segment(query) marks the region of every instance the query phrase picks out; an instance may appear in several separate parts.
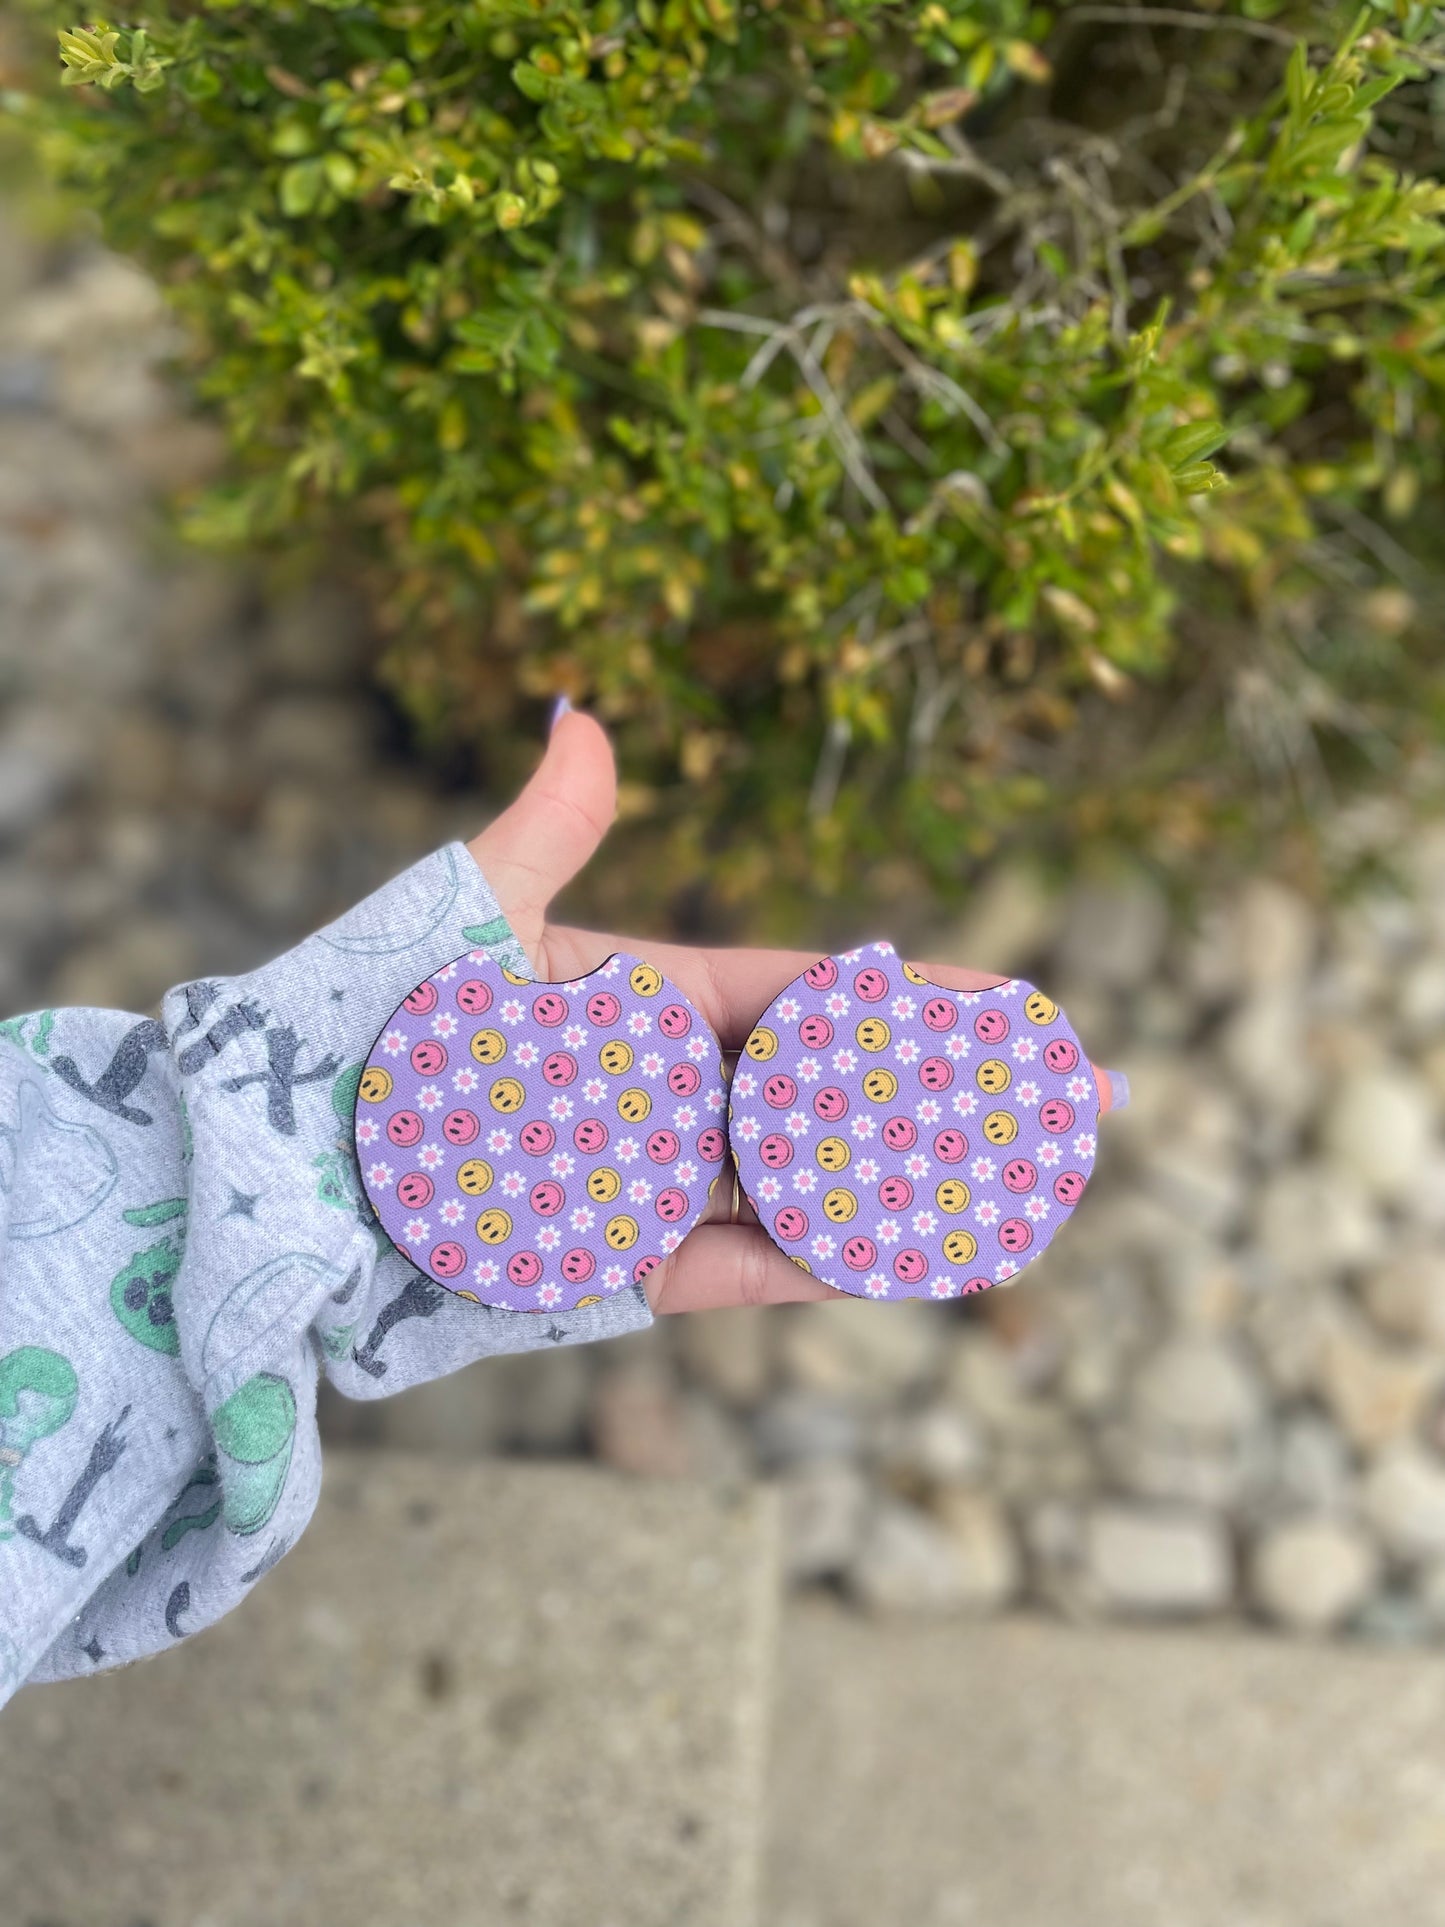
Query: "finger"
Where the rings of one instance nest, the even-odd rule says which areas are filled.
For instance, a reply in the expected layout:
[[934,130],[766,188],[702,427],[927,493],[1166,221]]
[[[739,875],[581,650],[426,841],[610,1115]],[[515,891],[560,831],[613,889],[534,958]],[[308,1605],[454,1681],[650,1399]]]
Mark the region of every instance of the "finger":
[[658,1315],[730,1307],[772,1305],[849,1296],[813,1277],[784,1256],[760,1230],[723,1224],[699,1223],[675,1253],[643,1280],[652,1310]]
[[[820,953],[748,948],[703,949],[554,925],[547,930],[548,962],[558,979],[589,974],[618,949],[644,957],[680,987],[707,1018],[724,1050],[739,1051],[766,1008],[817,959]],[[912,967],[931,984],[954,991],[988,990],[1013,980],[1007,976],[949,964],[914,963]],[[1114,1095],[1109,1072],[1091,1062],[1102,1113],[1114,1108]]]
[[528,954],[535,953],[550,900],[578,873],[594,853],[612,823],[616,808],[616,774],[611,742],[596,719],[571,710],[559,718],[535,773],[511,805],[467,845]]

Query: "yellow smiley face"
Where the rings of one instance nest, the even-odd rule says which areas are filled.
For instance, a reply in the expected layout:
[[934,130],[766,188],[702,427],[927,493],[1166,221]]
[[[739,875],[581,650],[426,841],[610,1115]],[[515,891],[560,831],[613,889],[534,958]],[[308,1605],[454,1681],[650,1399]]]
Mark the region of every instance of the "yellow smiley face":
[[489,1190],[494,1180],[493,1168],[485,1160],[473,1158],[466,1161],[458,1168],[457,1182],[461,1190],[468,1195],[479,1196]]
[[629,978],[630,986],[636,994],[642,997],[651,997],[657,994],[662,984],[662,978],[659,972],[651,966],[640,963],[632,969]]
[[922,975],[912,964],[904,962],[901,967],[906,980],[917,986],[925,986],[930,981]]
[[831,1190],[825,1195],[823,1202],[823,1211],[830,1221],[839,1224],[850,1221],[856,1214],[858,1207],[857,1197],[845,1188],[838,1187]]
[[619,1215],[609,1220],[606,1226],[604,1236],[609,1247],[619,1251],[628,1249],[636,1243],[639,1235],[639,1229],[636,1219],[626,1215]]
[[805,1258],[797,1254],[789,1254],[792,1258],[792,1262],[805,1272],[812,1276],[812,1268]]
[[471,1053],[475,1060],[485,1065],[495,1065],[505,1057],[507,1050],[506,1040],[500,1032],[494,1029],[482,1029],[473,1035],[470,1042]]
[[993,1059],[985,1062],[978,1067],[976,1078],[979,1088],[991,1095],[997,1095],[1009,1088],[1011,1081],[1011,1072],[1009,1066],[1001,1060]]
[[515,974],[508,967],[502,966],[502,974],[507,982],[516,986],[528,986],[533,981],[526,977]]
[[522,1084],[516,1078],[506,1077],[495,1081],[490,1088],[489,1099],[493,1108],[504,1114],[516,1113],[522,1106],[525,1096]]
[[768,1061],[776,1055],[779,1047],[779,1041],[776,1033],[767,1027],[759,1026],[752,1031],[745,1044],[745,1052],[756,1061]]
[[481,1303],[479,1296],[474,1292],[468,1289],[458,1289],[454,1292],[456,1296],[477,1304]]
[[971,1201],[971,1191],[965,1182],[956,1178],[949,1178],[940,1183],[935,1194],[936,1202],[941,1210],[946,1213],[955,1215],[965,1210]]
[[883,1067],[876,1067],[865,1075],[862,1086],[864,1093],[872,1103],[883,1104],[893,1101],[898,1089],[898,1080],[895,1074]]
[[975,1257],[977,1250],[977,1241],[972,1234],[965,1230],[959,1229],[948,1233],[943,1240],[942,1248],[945,1257],[950,1264],[967,1264]]
[[587,1194],[595,1202],[604,1204],[612,1202],[621,1194],[622,1182],[619,1172],[610,1167],[599,1167],[589,1174],[586,1183]]
[[1012,1142],[1016,1138],[1018,1131],[1018,1122],[1012,1113],[1007,1111],[993,1111],[984,1118],[983,1129],[984,1135],[990,1143],[999,1146]]
[[618,1098],[617,1107],[618,1113],[624,1121],[635,1124],[645,1120],[652,1110],[652,1099],[646,1091],[636,1086],[622,1092]]
[[861,1048],[872,1053],[880,1052],[887,1047],[891,1037],[890,1027],[883,1019],[876,1017],[868,1017],[860,1022],[855,1032],[856,1040]]
[[383,1102],[392,1092],[395,1083],[391,1073],[382,1066],[368,1066],[363,1071],[358,1088],[358,1093],[362,1100],[371,1103]]
[[578,1299],[575,1309],[585,1308],[601,1303],[601,1294],[589,1294]]
[[632,1048],[625,1040],[615,1039],[604,1044],[599,1054],[599,1061],[603,1070],[612,1075],[621,1075],[630,1069],[634,1061],[634,1053]]
[[838,1137],[829,1137],[822,1140],[817,1147],[816,1159],[820,1167],[827,1172],[834,1173],[845,1169],[851,1160],[851,1151],[846,1141]]
[[1024,1004],[1025,1013],[1034,1024],[1045,1025],[1053,1022],[1059,1014],[1058,1006],[1042,992],[1036,990],[1027,997]]
[[513,1228],[511,1216],[500,1207],[493,1207],[481,1213],[476,1221],[476,1234],[483,1243],[494,1246],[503,1243],[510,1237]]

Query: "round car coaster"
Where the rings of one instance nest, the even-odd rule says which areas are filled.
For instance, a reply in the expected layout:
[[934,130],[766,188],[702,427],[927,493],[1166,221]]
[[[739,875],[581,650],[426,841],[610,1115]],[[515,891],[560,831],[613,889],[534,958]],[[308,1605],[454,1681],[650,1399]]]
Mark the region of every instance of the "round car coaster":
[[818,961],[775,1000],[748,1038],[729,1092],[730,1137],[743,1188],[779,1249],[830,1286],[873,1299],[949,1298],[1008,1282],[1043,1251],[1081,1198],[1093,1167],[1099,1104],[1088,1057],[1060,1008],[1040,990],[1017,978],[985,991],[957,992],[930,983],[883,941]]
[[725,1093],[719,1049],[706,1021],[681,991],[644,960],[618,953],[581,981],[550,983],[520,978],[477,949],[445,964],[411,991],[377,1035],[360,1078],[353,1126],[365,1189],[392,1244],[436,1282],[474,1302],[518,1311],[566,1310],[590,1304],[643,1278],[677,1246],[704,1211],[725,1154]]

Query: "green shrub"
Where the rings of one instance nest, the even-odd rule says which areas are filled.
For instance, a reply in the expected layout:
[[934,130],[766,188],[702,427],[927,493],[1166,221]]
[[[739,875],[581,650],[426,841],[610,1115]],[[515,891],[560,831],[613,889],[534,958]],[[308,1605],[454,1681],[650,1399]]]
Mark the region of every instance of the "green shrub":
[[1445,322],[1442,49],[1437,9],[1254,1],[1209,12],[986,0],[212,0],[205,6],[141,4],[128,25],[59,23],[64,83],[8,96],[56,178],[98,211],[105,239],[155,271],[190,327],[197,389],[230,425],[234,467],[184,510],[197,538],[247,546],[310,542],[371,582],[389,641],[382,671],[432,743],[483,734],[502,770],[535,733],[535,699],[564,688],[617,726],[633,813],[650,820],[659,878],[707,866],[723,892],[788,907],[814,888],[947,889],[1020,837],[1063,862],[1094,841],[1134,846],[1167,872],[1290,836],[1308,862],[1321,801],[1362,772],[1404,774],[1445,732],[1436,578],[1422,533],[1441,506]]

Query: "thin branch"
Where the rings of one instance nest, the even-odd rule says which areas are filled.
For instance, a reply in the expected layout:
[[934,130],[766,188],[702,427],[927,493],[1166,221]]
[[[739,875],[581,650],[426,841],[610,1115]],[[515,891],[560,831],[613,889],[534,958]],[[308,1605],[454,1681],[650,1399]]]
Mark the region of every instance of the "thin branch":
[[1097,5],[1087,5],[1069,9],[1065,20],[1085,20],[1108,23],[1171,26],[1204,31],[1220,28],[1231,28],[1291,48],[1297,43],[1298,35],[1270,23],[1239,16],[1203,15],[1170,8]]

